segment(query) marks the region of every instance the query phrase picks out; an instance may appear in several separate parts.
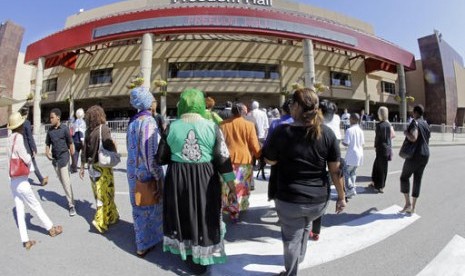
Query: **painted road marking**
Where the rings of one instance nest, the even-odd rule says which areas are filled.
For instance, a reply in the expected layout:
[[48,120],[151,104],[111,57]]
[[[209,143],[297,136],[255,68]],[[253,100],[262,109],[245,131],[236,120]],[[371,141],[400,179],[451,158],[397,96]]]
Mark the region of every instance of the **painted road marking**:
[[[324,233],[318,242],[310,241],[306,257],[299,267],[303,269],[318,265],[338,259],[364,249],[385,239],[400,231],[417,220],[419,216],[415,214],[407,216],[398,213],[402,208],[394,204],[393,206],[375,213],[372,213],[360,218],[341,225],[334,226],[324,229]],[[226,245],[226,250],[228,257],[228,262],[223,265],[216,265],[212,267],[212,275],[262,275],[265,273],[278,273],[284,269],[283,265],[283,251],[279,231],[275,237],[262,237],[247,241],[228,243]],[[267,202],[265,193],[257,195],[252,195],[250,199],[251,204],[250,208],[267,208],[275,205],[271,202]]]
[[438,255],[416,276],[434,276],[439,275],[443,276],[464,275],[465,273],[465,240],[462,236],[455,235],[452,239]]

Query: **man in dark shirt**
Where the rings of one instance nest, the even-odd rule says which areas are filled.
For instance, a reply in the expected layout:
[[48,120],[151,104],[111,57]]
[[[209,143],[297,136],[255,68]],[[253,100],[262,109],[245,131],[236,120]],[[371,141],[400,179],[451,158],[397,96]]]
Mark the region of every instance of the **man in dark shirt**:
[[225,120],[232,117],[232,105],[233,105],[231,101],[227,101],[225,104],[225,108],[219,112],[218,113],[219,116],[224,120]]
[[48,181],[48,176],[43,177],[38,167],[35,157],[37,153],[37,148],[32,133],[31,124],[29,120],[27,119],[29,112],[29,108],[25,106],[25,107],[21,108],[20,112],[22,116],[26,118],[26,119],[23,125],[24,130],[23,135],[24,139],[24,143],[27,151],[31,156],[35,174],[39,181],[42,186],[43,186],[47,185]]
[[71,188],[69,167],[70,155],[74,155],[74,147],[70,132],[68,127],[60,122],[61,112],[58,108],[51,109],[50,116],[51,126],[47,133],[46,140],[46,156],[51,160],[60,181],[64,189],[68,203],[69,211],[69,215],[72,216],[76,215],[72,187]]

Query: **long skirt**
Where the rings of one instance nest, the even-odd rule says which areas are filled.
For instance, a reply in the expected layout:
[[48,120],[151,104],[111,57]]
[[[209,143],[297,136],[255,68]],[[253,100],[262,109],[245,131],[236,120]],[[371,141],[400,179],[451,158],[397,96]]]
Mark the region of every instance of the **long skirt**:
[[222,182],[222,191],[223,213],[229,213],[232,220],[237,221],[239,218],[239,212],[247,210],[249,206],[249,200],[252,178],[253,180],[253,166],[250,164],[233,164],[233,167],[236,179],[235,178],[236,186],[237,202],[231,203],[228,201],[228,197],[229,189],[226,183]]
[[225,227],[222,222],[221,211],[221,185],[218,172],[216,171],[211,163],[200,163],[196,164],[184,163],[173,163],[168,166],[165,182],[163,198],[164,206],[163,210],[164,230],[164,235],[163,250],[176,254],[181,256],[182,260],[186,260],[188,255],[192,255],[192,261],[197,264],[204,265],[208,265],[220,263],[224,263],[226,259],[223,240],[225,232]]
[[94,196],[96,203],[96,211],[93,222],[94,226],[102,233],[108,230],[109,225],[116,223],[119,219],[119,215],[114,199],[115,193],[114,180],[112,168],[104,168],[97,166],[95,163],[93,166],[94,170],[98,172],[101,175],[95,179],[91,178],[91,183]]
[[388,160],[386,156],[383,156],[379,154],[377,154],[373,165],[372,172],[372,180],[376,189],[384,189],[388,171]]

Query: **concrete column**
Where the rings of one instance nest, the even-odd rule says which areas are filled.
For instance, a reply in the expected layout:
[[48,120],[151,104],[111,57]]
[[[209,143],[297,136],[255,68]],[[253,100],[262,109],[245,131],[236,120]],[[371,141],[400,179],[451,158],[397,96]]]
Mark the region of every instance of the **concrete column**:
[[41,95],[43,80],[44,69],[45,59],[44,57],[40,57],[38,60],[37,67],[35,83],[34,102],[33,107],[33,135],[38,135],[40,134],[41,122],[41,108],[40,110]]
[[404,66],[398,63],[397,68],[399,84],[399,95],[401,99],[400,104],[400,118],[402,122],[407,122],[407,113],[406,92],[406,82]]
[[365,75],[364,84],[364,91],[366,96],[364,108],[365,112],[366,115],[370,114],[370,105],[371,95],[369,94],[368,87],[368,79],[367,75]]
[[166,96],[163,96],[163,94],[160,98],[160,114],[164,117],[166,118],[166,108],[167,110]]
[[304,81],[305,87],[313,87],[313,86],[315,82],[315,66],[314,55],[313,44],[311,39],[304,39],[303,42],[304,72]]
[[151,82],[152,60],[153,52],[153,34],[147,33],[145,34],[144,34],[142,38],[141,53],[141,60],[140,64],[142,77],[144,78],[144,82],[142,86],[148,88],[150,88]]

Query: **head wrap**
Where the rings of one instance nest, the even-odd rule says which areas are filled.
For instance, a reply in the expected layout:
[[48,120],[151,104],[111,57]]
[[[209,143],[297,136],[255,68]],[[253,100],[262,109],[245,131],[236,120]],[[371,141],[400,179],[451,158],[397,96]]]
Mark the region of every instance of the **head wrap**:
[[180,99],[178,103],[178,112],[177,110],[178,117],[186,113],[195,113],[199,114],[203,117],[205,117],[205,111],[206,107],[204,95],[202,91],[195,89],[188,89],[181,93]]
[[136,87],[130,91],[130,104],[135,108],[141,111],[144,110],[150,109],[153,101],[154,101],[154,97],[153,96],[150,92],[148,88],[144,87]]

